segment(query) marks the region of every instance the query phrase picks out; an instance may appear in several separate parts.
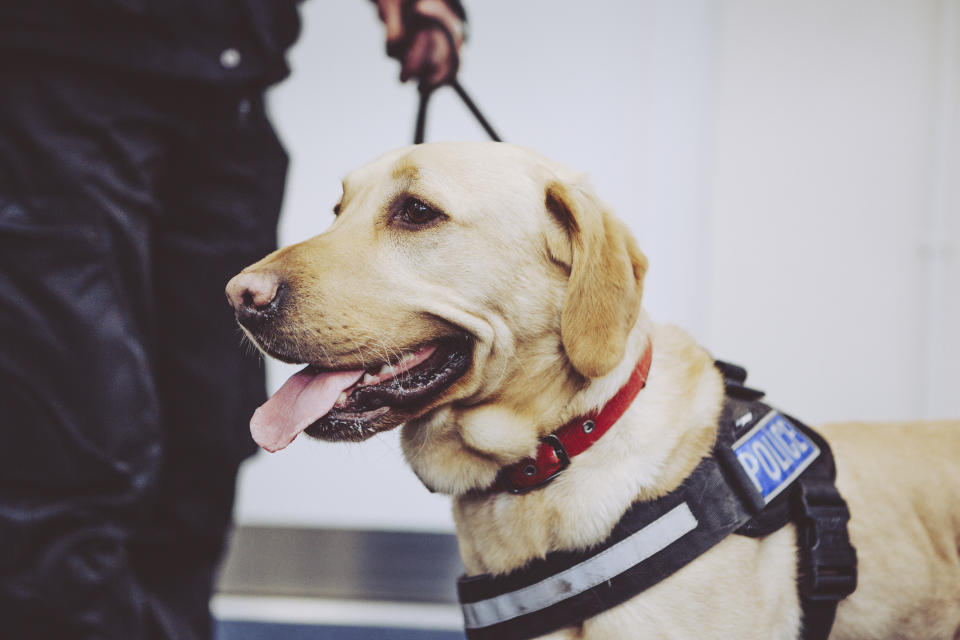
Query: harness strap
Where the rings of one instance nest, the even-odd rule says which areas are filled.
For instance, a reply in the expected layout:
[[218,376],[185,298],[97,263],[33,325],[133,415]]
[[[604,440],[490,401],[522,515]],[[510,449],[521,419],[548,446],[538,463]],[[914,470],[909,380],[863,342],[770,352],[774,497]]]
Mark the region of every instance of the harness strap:
[[[857,558],[855,548],[851,545],[847,529],[850,513],[835,484],[836,466],[829,445],[818,433],[792,416],[785,416],[821,449],[821,457],[805,471],[789,492],[765,505],[759,503],[754,496],[745,496],[761,511],[735,533],[751,537],[763,537],[792,522],[797,528],[798,568],[798,593],[802,614],[800,640],[827,640],[834,622],[839,601],[855,591],[857,583]],[[767,406],[758,401],[763,392],[744,386],[746,371],[738,366],[719,361],[717,365],[725,377],[727,398],[721,418],[721,424],[735,424],[734,431],[721,429],[716,452],[720,454],[729,473],[742,472],[743,468],[728,455],[734,445],[733,440],[743,431],[736,428],[737,416],[748,415],[753,408]]]
[[799,555],[798,562],[799,593],[802,610],[802,639],[807,640],[826,640],[832,628],[840,601],[855,590],[857,581],[857,561],[855,549],[850,545],[847,528],[850,515],[845,502],[837,491],[832,477],[825,477],[822,467],[812,470],[811,476],[802,481],[793,496],[794,521],[797,527]]
[[679,487],[660,499],[632,504],[605,541],[588,550],[554,552],[509,574],[462,577],[457,584],[468,640],[524,640],[579,623],[624,602],[666,578],[733,533],[759,538],[793,521],[797,526],[799,594],[803,617],[801,637],[805,640],[827,640],[839,601],[854,591],[856,584],[856,554],[848,539],[846,525],[850,515],[834,484],[835,466],[828,443],[808,427],[758,401],[763,393],[741,386],[746,375],[740,368],[727,377],[727,395],[713,456],[704,459]]
[[480,575],[460,578],[458,592],[464,615],[467,639],[472,640],[525,640],[576,624],[624,602],[671,575],[735,531],[752,517],[724,478],[722,469],[715,458],[705,458],[680,488],[657,501],[632,505],[603,543],[585,552],[555,552],[517,572],[502,576]]

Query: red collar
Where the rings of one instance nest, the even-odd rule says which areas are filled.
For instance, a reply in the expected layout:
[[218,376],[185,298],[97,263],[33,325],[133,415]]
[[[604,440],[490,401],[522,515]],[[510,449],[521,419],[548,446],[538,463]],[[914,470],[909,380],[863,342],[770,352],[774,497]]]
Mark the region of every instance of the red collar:
[[525,459],[502,469],[496,487],[513,493],[524,493],[543,486],[551,481],[570,464],[570,459],[586,450],[604,435],[623,414],[646,383],[652,359],[652,345],[648,342],[647,348],[625,385],[599,410],[572,420],[555,432],[542,438],[535,457]]

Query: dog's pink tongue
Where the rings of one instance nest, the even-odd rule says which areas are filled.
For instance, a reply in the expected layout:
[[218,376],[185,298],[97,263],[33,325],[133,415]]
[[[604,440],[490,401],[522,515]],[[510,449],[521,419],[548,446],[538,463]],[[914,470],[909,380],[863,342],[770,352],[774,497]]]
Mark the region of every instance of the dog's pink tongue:
[[250,423],[251,434],[258,445],[270,452],[275,452],[285,447],[310,425],[329,412],[336,402],[341,392],[353,385],[364,374],[364,370],[326,372],[318,373],[308,366],[288,379],[274,395],[255,411]]

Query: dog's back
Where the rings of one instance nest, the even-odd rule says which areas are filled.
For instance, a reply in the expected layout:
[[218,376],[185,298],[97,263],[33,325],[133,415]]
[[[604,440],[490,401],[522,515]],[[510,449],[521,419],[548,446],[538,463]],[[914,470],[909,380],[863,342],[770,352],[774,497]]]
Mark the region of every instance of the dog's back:
[[829,440],[837,460],[839,489],[851,508],[850,533],[859,558],[859,577],[857,591],[839,605],[842,611],[831,638],[885,637],[890,638],[954,638],[960,631],[960,421],[940,422],[871,424],[850,423],[821,426],[820,431]]

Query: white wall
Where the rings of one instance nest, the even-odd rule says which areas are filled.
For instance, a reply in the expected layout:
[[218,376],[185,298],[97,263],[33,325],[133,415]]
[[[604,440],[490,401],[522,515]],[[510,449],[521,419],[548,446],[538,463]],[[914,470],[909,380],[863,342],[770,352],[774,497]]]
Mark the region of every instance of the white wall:
[[948,328],[960,325],[956,256],[947,252],[957,246],[957,121],[960,111],[955,82],[960,71],[957,2],[849,0],[792,3],[741,0],[724,3],[719,13],[711,199],[711,264],[707,345],[750,364],[755,379],[779,402],[813,421],[844,418],[894,419],[960,414],[959,342]]
[[[599,191],[627,221],[652,261],[644,302],[655,318],[688,327],[714,354],[747,364],[753,382],[769,391],[774,402],[811,421],[855,417],[881,419],[960,414],[960,344],[951,329],[960,324],[957,169],[960,57],[957,53],[958,0],[634,1],[468,0],[472,31],[460,78],[508,141],[525,144],[592,175]],[[319,233],[328,225],[343,173],[388,149],[410,142],[416,99],[414,88],[397,85],[396,66],[382,55],[382,33],[371,4],[362,0],[315,0],[304,5],[304,33],[291,58],[295,74],[271,95],[272,114],[293,159],[280,235],[285,244]],[[428,494],[402,462],[395,433],[358,445],[321,444],[300,439],[282,453],[258,456],[246,465],[240,480],[236,518],[243,523],[450,530],[447,499]],[[484,135],[449,91],[432,103],[427,139],[481,139]],[[277,387],[292,369],[270,364],[271,388]]]

